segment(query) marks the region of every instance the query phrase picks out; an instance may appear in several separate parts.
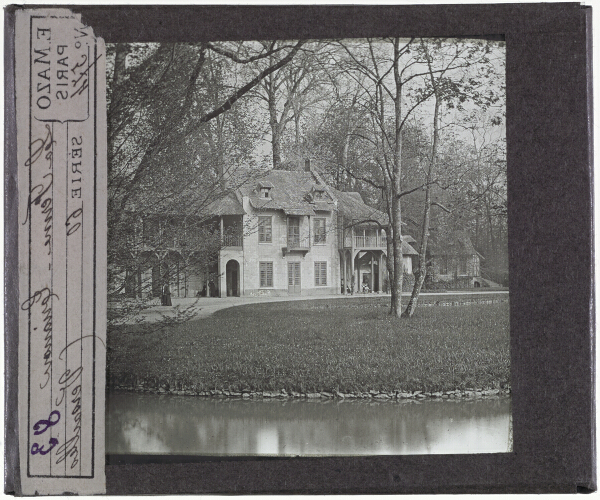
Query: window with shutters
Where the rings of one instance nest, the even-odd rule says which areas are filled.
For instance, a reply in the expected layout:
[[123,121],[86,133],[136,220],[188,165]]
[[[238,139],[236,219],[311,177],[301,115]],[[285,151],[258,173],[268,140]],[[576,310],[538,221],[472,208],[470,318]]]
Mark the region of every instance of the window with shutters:
[[258,216],[258,227],[259,243],[272,243],[272,218],[269,216]]
[[315,286],[327,286],[327,262],[315,262]]
[[273,262],[259,262],[260,286],[261,288],[266,287],[273,287]]
[[326,244],[326,218],[314,218],[314,244]]

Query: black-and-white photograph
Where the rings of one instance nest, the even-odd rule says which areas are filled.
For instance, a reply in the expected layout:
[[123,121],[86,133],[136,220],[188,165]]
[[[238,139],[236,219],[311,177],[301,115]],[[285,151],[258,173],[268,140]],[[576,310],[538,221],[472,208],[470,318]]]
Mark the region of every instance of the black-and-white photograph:
[[208,455],[331,456],[424,454],[506,453],[513,450],[511,406],[504,41],[494,38],[414,38],[399,38],[107,44],[108,202],[108,294],[106,449],[108,455]]

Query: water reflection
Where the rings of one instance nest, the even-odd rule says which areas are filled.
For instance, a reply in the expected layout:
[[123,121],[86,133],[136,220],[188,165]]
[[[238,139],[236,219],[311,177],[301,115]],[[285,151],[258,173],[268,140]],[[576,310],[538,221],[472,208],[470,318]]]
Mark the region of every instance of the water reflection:
[[456,453],[493,453],[510,451],[510,399],[459,401],[447,400],[392,402],[346,401],[272,400],[255,401],[137,394],[133,393],[110,393],[107,399],[107,454],[249,455],[354,455]]

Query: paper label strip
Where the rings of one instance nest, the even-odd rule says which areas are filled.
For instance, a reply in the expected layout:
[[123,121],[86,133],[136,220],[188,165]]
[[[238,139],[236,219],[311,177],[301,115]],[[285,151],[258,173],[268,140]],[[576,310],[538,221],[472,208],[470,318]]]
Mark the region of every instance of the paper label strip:
[[106,290],[106,227],[105,52],[102,40],[95,38],[91,28],[83,25],[78,17],[63,9],[17,11],[16,21],[16,49],[17,137],[19,189],[19,426],[22,494],[101,493],[105,491],[104,466],[104,397]]

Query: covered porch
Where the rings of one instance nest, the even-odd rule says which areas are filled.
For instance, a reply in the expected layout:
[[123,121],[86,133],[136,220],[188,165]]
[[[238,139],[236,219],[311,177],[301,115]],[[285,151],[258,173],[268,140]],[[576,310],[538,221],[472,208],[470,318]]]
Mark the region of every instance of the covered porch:
[[361,250],[351,250],[340,250],[340,262],[341,290],[342,294],[369,293],[381,293],[387,289],[386,253],[384,249]]

